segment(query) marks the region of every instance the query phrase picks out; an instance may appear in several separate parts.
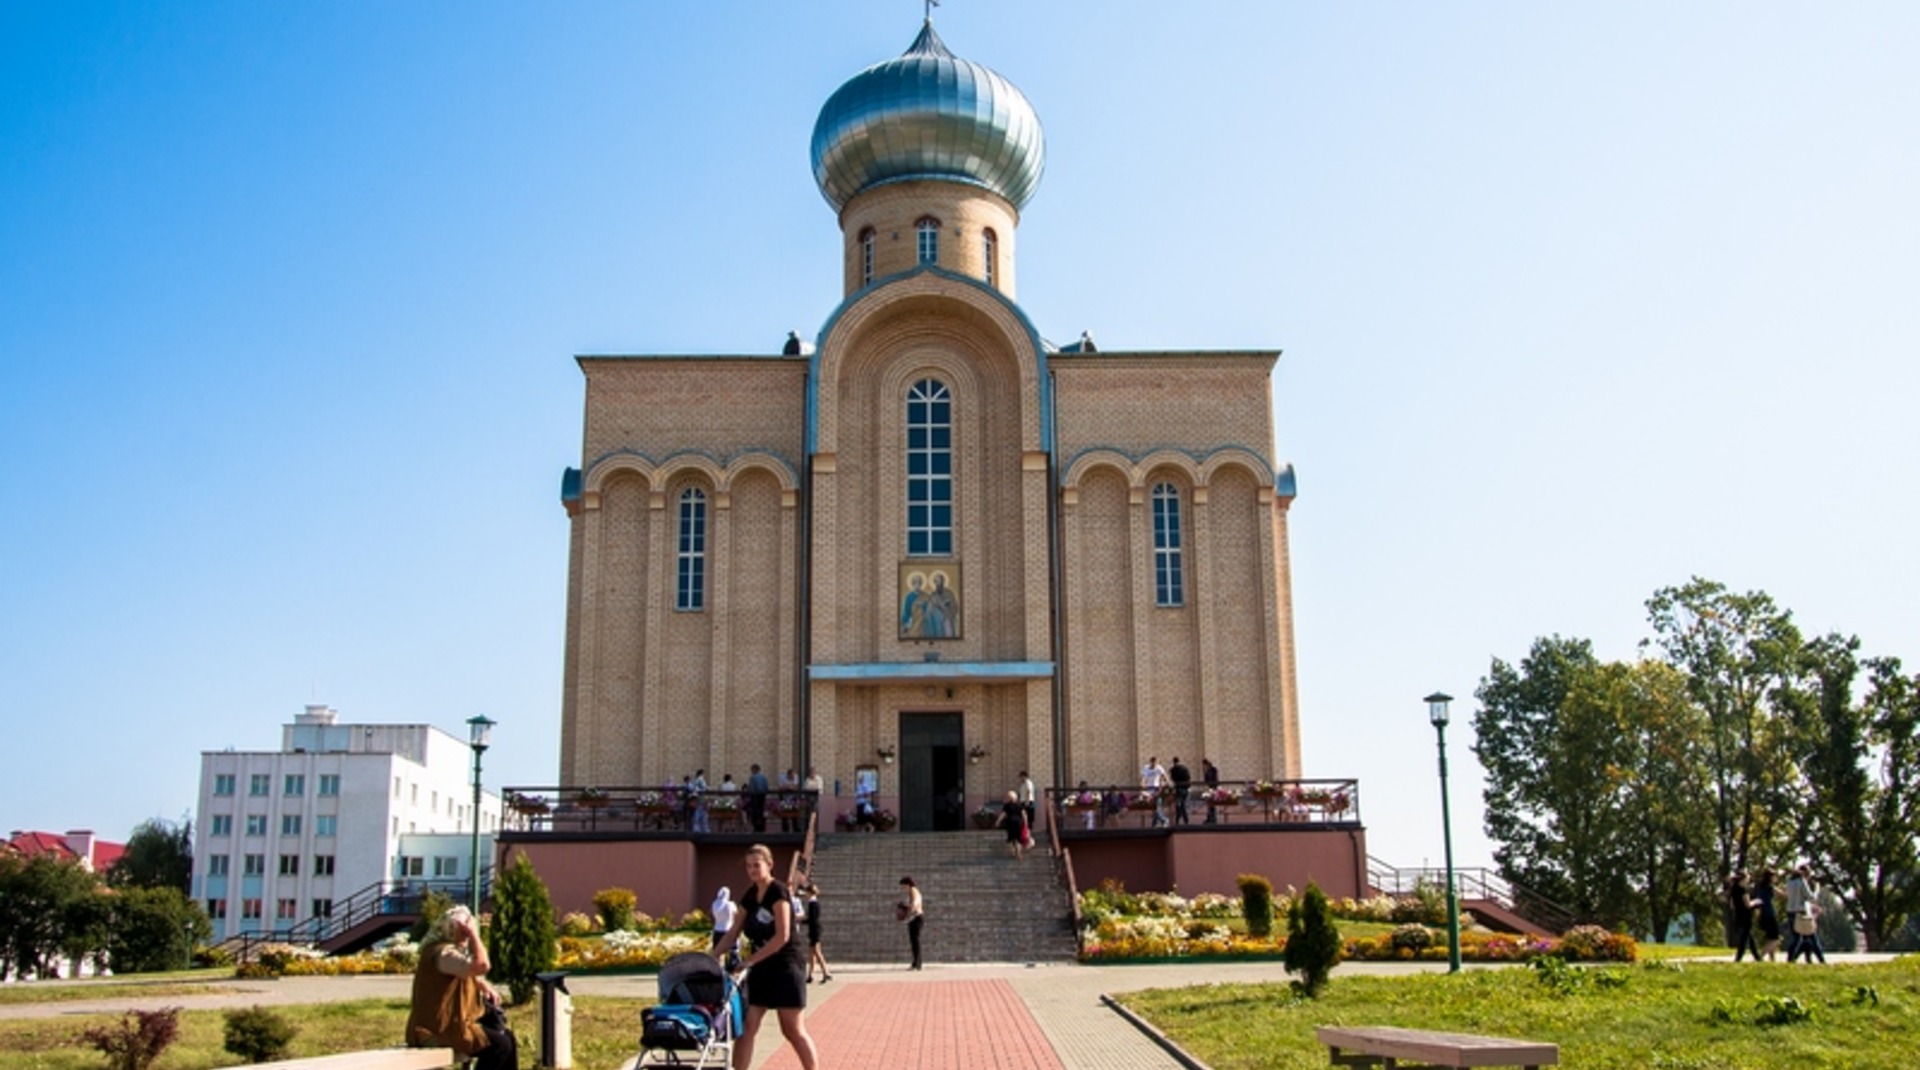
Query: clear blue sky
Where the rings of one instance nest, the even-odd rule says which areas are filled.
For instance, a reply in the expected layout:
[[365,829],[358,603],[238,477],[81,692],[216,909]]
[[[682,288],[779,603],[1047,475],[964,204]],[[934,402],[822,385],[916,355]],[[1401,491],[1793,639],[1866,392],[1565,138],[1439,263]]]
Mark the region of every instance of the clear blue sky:
[[[499,720],[488,783],[550,783],[556,774],[567,527],[557,496],[562,467],[578,463],[582,394],[577,352],[772,352],[791,328],[811,337],[839,297],[839,235],[807,169],[816,109],[844,78],[908,45],[921,13],[911,0],[827,4],[111,3],[5,0],[0,18],[0,829],[91,827],[109,836],[192,807],[201,749],[261,749],[310,700],[365,721]],[[1810,631],[1841,629],[1920,668],[1916,396],[1920,396],[1920,6],[1909,3],[1250,4],[950,0],[935,15],[947,43],[1021,85],[1047,125],[1048,172],[1021,225],[1021,302],[1050,338],[1091,331],[1105,348],[1276,348],[1277,453],[1300,473],[1292,530],[1306,772],[1361,778],[1373,852],[1402,865],[1440,858],[1432,733],[1419,698],[1437,687],[1459,696],[1453,752],[1461,860],[1487,860],[1466,727],[1478,678],[1546,632],[1590,636],[1607,657],[1632,656],[1651,591],[1698,574],[1773,593]]]

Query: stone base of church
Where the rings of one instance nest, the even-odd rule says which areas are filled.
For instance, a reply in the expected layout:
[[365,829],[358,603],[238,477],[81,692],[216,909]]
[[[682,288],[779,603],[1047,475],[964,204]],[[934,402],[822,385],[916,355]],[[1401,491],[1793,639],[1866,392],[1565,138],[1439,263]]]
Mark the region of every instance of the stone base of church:
[[1084,891],[1112,878],[1123,883],[1128,891],[1175,891],[1187,897],[1207,892],[1238,896],[1237,878],[1242,874],[1265,876],[1279,892],[1316,883],[1328,897],[1364,897],[1367,893],[1367,858],[1364,826],[1354,824],[1291,828],[1192,825],[1175,829],[1081,832],[1061,828],[1062,845],[1069,851],[1077,887]]

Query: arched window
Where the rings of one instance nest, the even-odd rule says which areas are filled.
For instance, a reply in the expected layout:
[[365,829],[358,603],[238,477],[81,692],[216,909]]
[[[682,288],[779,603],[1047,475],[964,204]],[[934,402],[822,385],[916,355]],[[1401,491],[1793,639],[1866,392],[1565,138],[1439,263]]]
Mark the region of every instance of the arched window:
[[907,395],[906,409],[907,463],[907,553],[912,556],[950,556],[953,551],[952,403],[949,388],[938,380],[927,379],[914,383]]
[[676,608],[681,611],[701,611],[704,607],[706,566],[705,557],[707,514],[707,500],[704,492],[696,488],[689,488],[680,494],[677,563],[677,593]]
[[918,262],[922,264],[937,264],[940,226],[940,221],[930,217],[925,217],[916,222]]
[[864,229],[859,236],[861,263],[861,286],[869,285],[873,281],[876,234],[872,227]]
[[1156,604],[1165,607],[1184,605],[1180,498],[1178,488],[1170,482],[1155,484],[1151,496],[1154,548]]
[[984,273],[985,282],[990,286],[997,286],[997,235],[993,229],[989,228],[983,231]]

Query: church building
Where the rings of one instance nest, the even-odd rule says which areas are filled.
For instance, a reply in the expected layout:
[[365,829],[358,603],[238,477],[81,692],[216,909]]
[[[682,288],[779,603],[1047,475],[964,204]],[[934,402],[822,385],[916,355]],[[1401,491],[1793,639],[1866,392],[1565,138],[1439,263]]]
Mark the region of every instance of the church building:
[[870,790],[910,829],[944,828],[1027,773],[1042,787],[1134,783],[1146,758],[1212,759],[1233,779],[1301,775],[1287,524],[1295,477],[1274,455],[1272,376],[1278,350],[1100,350],[1089,336],[1056,346],[1018,299],[1019,223],[1043,176],[1044,142],[1037,111],[1007,78],[949,51],[928,21],[904,54],[855,74],[824,103],[810,143],[814,180],[839,221],[844,300],[826,313],[816,336],[769,353],[586,355],[582,462],[565,473],[562,498],[571,521],[560,782],[569,786],[658,786],[686,775],[817,769],[831,794]]

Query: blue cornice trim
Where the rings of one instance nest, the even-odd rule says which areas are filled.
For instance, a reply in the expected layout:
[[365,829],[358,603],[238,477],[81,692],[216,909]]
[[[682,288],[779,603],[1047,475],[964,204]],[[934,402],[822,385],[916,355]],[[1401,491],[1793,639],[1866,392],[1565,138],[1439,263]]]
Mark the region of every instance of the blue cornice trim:
[[812,680],[873,682],[966,680],[975,682],[1045,679],[1053,677],[1056,665],[1049,661],[992,661],[970,662],[921,661],[842,664],[816,664],[808,666],[808,675]]
[[825,350],[825,340],[851,305],[885,286],[926,273],[972,287],[990,296],[1009,310],[1025,328],[1035,357],[1039,384],[1040,424],[1042,447],[1050,456],[1054,450],[1052,384],[1048,371],[1047,350],[1037,329],[1022,308],[1003,293],[976,278],[932,265],[919,264],[907,271],[879,278],[846,297],[831,313],[817,335],[813,353],[809,359],[806,400],[806,450],[809,455],[817,453],[819,366]]

